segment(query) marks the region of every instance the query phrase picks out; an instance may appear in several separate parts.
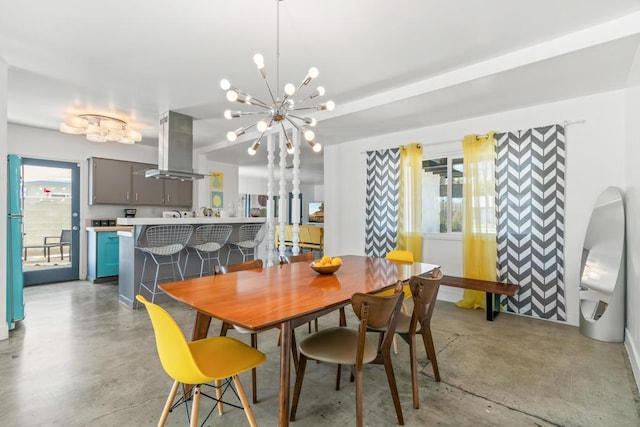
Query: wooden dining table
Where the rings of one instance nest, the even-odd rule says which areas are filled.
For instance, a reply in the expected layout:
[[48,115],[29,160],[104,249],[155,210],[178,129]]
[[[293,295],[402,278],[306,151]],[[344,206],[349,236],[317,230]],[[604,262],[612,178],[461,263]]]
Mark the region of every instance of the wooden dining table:
[[161,289],[173,298],[186,304],[197,311],[192,340],[206,338],[212,317],[255,332],[279,326],[281,330],[280,365],[279,426],[289,426],[290,370],[293,328],[348,304],[355,292],[372,293],[394,286],[398,282],[408,279],[412,276],[426,273],[438,266],[424,263],[395,263],[382,258],[348,255],[342,257],[342,266],[335,274],[319,275],[305,263],[286,264],[220,275],[216,275],[161,284]]

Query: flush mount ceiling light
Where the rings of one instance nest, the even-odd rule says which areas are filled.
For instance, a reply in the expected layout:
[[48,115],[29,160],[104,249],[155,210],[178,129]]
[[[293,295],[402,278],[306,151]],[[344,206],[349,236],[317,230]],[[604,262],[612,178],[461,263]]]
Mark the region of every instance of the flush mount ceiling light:
[[[305,140],[316,153],[322,150],[321,144],[315,142],[315,132],[309,127],[315,127],[317,123],[315,118],[298,115],[298,111],[310,110],[321,111],[335,109],[335,104],[332,100],[314,105],[304,105],[305,102],[324,95],[325,91],[323,87],[318,87],[299,100],[295,100],[295,96],[320,74],[317,68],[311,67],[306,76],[298,86],[288,82],[284,87],[284,93],[281,98],[274,94],[267,78],[264,61],[264,57],[260,54],[256,54],[253,58],[259,73],[266,85],[270,99],[269,103],[256,98],[236,87],[232,87],[228,79],[223,79],[220,83],[221,88],[226,91],[227,100],[257,107],[258,111],[251,111],[247,112],[226,110],[223,115],[227,119],[233,119],[248,115],[263,115],[260,119],[254,123],[227,133],[227,139],[232,142],[242,135],[249,129],[255,126],[261,135],[248,149],[249,155],[254,155],[259,147],[264,134],[275,125],[281,126],[286,139],[287,153],[293,153],[293,145],[287,134],[284,123],[287,122],[304,135]],[[277,62],[276,83],[276,89],[279,85],[279,4],[281,0],[275,0],[277,5],[277,17],[276,58]]]
[[73,134],[86,134],[87,139],[94,142],[100,142],[113,141],[125,144],[133,144],[142,140],[141,133],[128,128],[128,124],[123,120],[113,117],[96,114],[80,114],[71,117],[60,124],[59,130],[64,133]]

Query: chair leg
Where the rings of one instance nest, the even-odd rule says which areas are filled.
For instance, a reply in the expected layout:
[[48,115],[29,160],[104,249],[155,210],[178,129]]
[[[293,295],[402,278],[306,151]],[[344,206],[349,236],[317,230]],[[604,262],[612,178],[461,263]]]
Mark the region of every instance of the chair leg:
[[[252,370],[252,397],[253,403],[257,403],[257,368],[254,367]],[[257,338],[257,333],[251,333],[251,346],[255,349],[259,348],[258,347]]]
[[249,422],[251,427],[256,427],[257,425],[256,421],[249,403],[241,383],[238,376],[236,374],[233,378],[234,383],[244,409],[244,411]]
[[419,390],[417,370],[416,334],[410,336],[409,348],[410,346],[410,361],[411,377],[412,385],[413,405],[415,409],[419,409]]
[[298,356],[296,339],[295,334],[295,329],[292,329],[291,338],[291,344],[292,358],[294,365],[294,369],[297,371],[299,364],[299,360]]
[[200,386],[198,385],[194,387],[194,393],[192,397],[193,401],[192,406],[192,410],[190,423],[190,427],[198,427],[198,418],[199,408],[201,393]]
[[341,375],[342,369],[342,365],[338,363],[337,368],[336,379],[335,390],[338,391],[340,390]]
[[161,417],[158,423],[158,427],[162,427],[165,425],[167,417],[172,405],[180,383],[178,381],[174,381],[174,382],[169,395],[165,403]]
[[428,357],[431,362],[434,374],[435,380],[436,382],[440,382],[440,376],[437,361],[435,349],[431,333],[430,328],[426,328],[423,326],[422,336],[425,347]]
[[221,381],[219,380],[215,380],[214,384],[215,384],[216,391],[216,395],[218,410],[219,415],[223,415],[223,410],[224,412],[222,398]]
[[362,383],[363,379],[362,368],[356,370],[355,376],[356,388],[356,427],[363,427],[364,424],[363,419],[363,396]]
[[383,360],[391,394],[397,416],[398,424],[404,425],[404,421],[401,407],[398,392],[396,381],[390,357],[390,354],[383,355]]
[[295,418],[301,389],[306,367],[307,357],[301,353],[300,356],[298,367],[296,371],[296,380],[294,388],[294,392],[292,401],[290,417],[290,421],[295,421]]

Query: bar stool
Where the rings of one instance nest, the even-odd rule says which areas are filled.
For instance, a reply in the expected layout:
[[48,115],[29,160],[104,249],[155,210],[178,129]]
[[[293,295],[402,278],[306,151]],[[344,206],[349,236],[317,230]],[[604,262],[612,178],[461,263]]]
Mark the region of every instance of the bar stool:
[[255,258],[257,246],[261,243],[265,236],[265,228],[264,224],[246,224],[239,227],[239,237],[237,241],[229,242],[229,250],[227,258],[227,264],[228,266],[232,251],[239,251],[243,257],[242,263],[247,261]]
[[[179,254],[186,246],[191,236],[193,229],[191,225],[161,225],[157,226],[151,226],[146,229],[145,234],[147,246],[135,246],[144,254],[144,259],[139,286],[139,294],[143,288],[151,294],[151,301],[154,302],[155,295],[160,294],[158,290],[158,283],[160,266],[165,265],[172,265],[173,277],[176,281],[175,268],[176,266],[181,280],[185,279],[178,261],[180,260]],[[144,283],[146,265],[148,259],[155,263],[156,269],[152,287]],[[174,259],[175,254],[177,259]]]
[[[202,225],[197,227],[195,231],[195,243],[187,247],[187,249],[194,249],[201,261],[200,276],[203,277],[203,269],[205,260],[208,260],[210,272],[213,274],[213,270],[211,264],[211,260],[217,260],[218,267],[221,265],[219,255],[220,249],[227,243],[232,231],[232,225],[224,225],[219,224],[215,225]],[[187,251],[185,266],[187,265],[189,253]]]

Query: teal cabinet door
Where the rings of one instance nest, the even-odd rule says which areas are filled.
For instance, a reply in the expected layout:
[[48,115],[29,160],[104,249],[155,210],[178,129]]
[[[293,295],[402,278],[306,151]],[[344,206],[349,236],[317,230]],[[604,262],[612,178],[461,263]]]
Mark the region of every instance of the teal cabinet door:
[[97,233],[97,251],[96,255],[97,273],[97,277],[102,277],[118,275],[119,267],[119,239],[116,231],[111,232],[101,232]]

